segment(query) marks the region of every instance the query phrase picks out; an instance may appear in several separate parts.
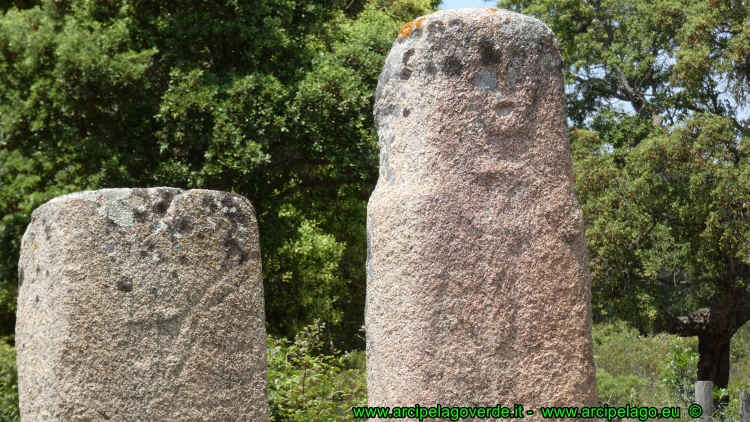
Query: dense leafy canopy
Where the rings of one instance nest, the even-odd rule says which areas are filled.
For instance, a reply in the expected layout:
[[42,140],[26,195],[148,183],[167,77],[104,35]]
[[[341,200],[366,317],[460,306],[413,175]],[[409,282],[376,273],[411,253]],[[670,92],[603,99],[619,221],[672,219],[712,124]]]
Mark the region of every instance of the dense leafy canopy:
[[[732,0],[502,0],[499,5],[539,17],[552,28],[560,44],[569,86],[568,107],[569,115],[575,127],[590,127],[597,116],[606,121],[625,116],[616,112],[618,103],[632,108],[631,117],[650,120],[654,127],[667,127],[684,121],[697,113],[708,113],[731,118],[735,130],[750,136],[750,121],[738,115],[738,107],[747,105],[750,100],[750,7],[747,2]],[[634,128],[630,142],[635,144],[647,134]],[[627,140],[620,132],[621,138],[612,140],[617,147]],[[640,122],[631,118],[625,126],[638,126]]]
[[599,320],[615,316],[634,322],[641,330],[664,330],[685,336],[698,336],[700,357],[698,376],[726,388],[728,378],[729,340],[750,317],[750,120],[747,114],[750,104],[750,4],[734,0],[503,0],[499,4],[540,17],[555,31],[567,67],[565,71],[577,191],[584,211],[587,239],[591,255],[593,300]]
[[363,320],[366,201],[377,178],[377,150],[371,110],[377,77],[401,23],[433,9],[437,2],[426,0],[256,0],[252,1],[46,0],[35,2],[0,2],[0,313],[5,332],[12,332],[19,242],[33,209],[51,198],[72,191],[110,187],[168,186],[233,191],[250,198],[258,215],[266,292],[267,319],[271,333],[289,335],[317,318],[329,323],[335,338],[350,346],[359,346],[356,334]]

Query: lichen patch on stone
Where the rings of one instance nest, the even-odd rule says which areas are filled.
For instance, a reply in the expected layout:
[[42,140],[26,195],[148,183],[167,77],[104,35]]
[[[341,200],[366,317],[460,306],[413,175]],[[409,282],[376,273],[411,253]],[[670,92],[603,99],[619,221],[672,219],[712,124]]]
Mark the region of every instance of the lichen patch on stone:
[[111,220],[118,225],[122,227],[132,227],[134,223],[133,212],[126,206],[120,202],[130,196],[130,189],[108,189],[100,191],[102,196],[106,199],[106,203],[98,208],[97,209],[98,214]]
[[68,195],[68,198],[79,199],[88,202],[97,202],[97,201],[101,195],[101,191],[85,191],[81,192],[78,192]]
[[400,41],[404,39],[410,35],[413,30],[413,25],[414,21],[410,21],[403,25],[398,34],[398,35],[397,39]]
[[108,218],[121,227],[132,227],[134,224],[133,211],[120,201],[128,198],[131,193],[131,189],[104,189],[96,191],[86,191],[73,193],[53,199],[50,203],[65,199],[77,199],[87,202],[98,203],[102,197],[106,202],[97,208],[98,214],[103,217]]
[[477,87],[481,92],[486,93],[493,90],[497,87],[498,81],[497,77],[494,72],[484,71],[480,71],[478,74],[477,83]]
[[423,17],[418,18],[418,19],[410,21],[403,25],[398,35],[398,41],[401,41],[407,38],[413,31],[421,29],[422,24],[426,18]]

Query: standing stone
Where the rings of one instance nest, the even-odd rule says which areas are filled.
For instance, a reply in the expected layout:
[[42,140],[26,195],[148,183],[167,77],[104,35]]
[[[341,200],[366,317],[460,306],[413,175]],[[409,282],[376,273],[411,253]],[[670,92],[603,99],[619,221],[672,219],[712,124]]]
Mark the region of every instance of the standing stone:
[[553,32],[537,19],[497,9],[461,9],[434,13],[405,24],[392,48],[378,83],[374,112],[380,147],[380,176],[368,205],[368,247],[366,312],[368,397],[370,406],[471,406],[520,404],[535,411],[532,420],[540,418],[539,406],[591,406],[597,403],[591,332],[590,280],[581,209],[574,194],[561,59]]
[[16,336],[20,405],[22,421],[259,421],[268,420],[264,307],[257,223],[251,203],[242,196],[216,191],[157,188],[149,189],[111,189],[76,193],[56,198],[35,210],[23,239],[19,269],[19,291]]

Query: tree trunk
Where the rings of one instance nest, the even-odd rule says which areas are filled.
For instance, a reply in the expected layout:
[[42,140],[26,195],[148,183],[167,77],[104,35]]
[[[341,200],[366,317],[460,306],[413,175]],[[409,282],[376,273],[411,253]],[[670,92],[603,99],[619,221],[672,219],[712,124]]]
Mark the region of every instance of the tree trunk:
[[[715,387],[726,389],[728,385],[730,370],[730,345],[731,339],[738,329],[750,319],[750,296],[744,289],[725,282],[720,284],[721,289],[716,292],[709,307],[697,310],[685,316],[677,317],[665,311],[665,331],[685,337],[697,336],[699,340],[698,352],[699,358],[697,377],[697,381],[712,381]],[[721,399],[721,403],[727,401],[727,397]],[[732,275],[738,271],[728,271]],[[743,263],[742,270],[746,269]]]
[[705,335],[699,335],[699,347],[698,345],[699,359],[697,377],[697,381],[712,381],[714,385],[719,388],[727,388],[729,379],[730,367],[730,339],[722,339]]
[[[697,377],[697,381],[712,381],[715,387],[725,389],[728,385],[730,370],[730,344],[731,338],[724,340],[720,338],[703,335],[699,335],[699,359]],[[715,404],[720,407],[725,406],[729,404],[729,395],[722,395]]]

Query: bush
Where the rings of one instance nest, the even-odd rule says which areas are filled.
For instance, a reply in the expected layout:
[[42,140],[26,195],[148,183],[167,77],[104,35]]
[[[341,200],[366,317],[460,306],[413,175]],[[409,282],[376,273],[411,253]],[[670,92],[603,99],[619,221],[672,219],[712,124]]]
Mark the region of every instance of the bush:
[[661,334],[654,336],[641,336],[637,330],[627,323],[616,321],[595,325],[593,329],[594,353],[597,370],[597,383],[600,402],[612,405],[651,405],[655,406],[664,405],[671,402],[667,388],[661,381],[663,377],[664,361],[670,350],[672,343],[672,336]]
[[598,396],[599,401],[604,404],[605,403],[611,406],[619,406],[640,401],[639,396],[641,390],[648,382],[644,379],[637,376],[620,376],[614,377],[603,369],[596,369],[596,377]]
[[[641,334],[630,324],[618,321],[594,325],[593,329],[594,353],[597,372],[597,384],[600,402],[612,405],[655,406],[674,406],[677,392],[685,393],[688,384],[691,388],[694,380],[697,361],[686,361],[688,354],[697,352],[697,338],[682,338],[664,333],[646,336]],[[687,371],[692,370],[692,379]]]
[[4,338],[0,338],[0,422],[20,421],[18,406],[18,394],[17,385],[18,377],[16,367],[16,359],[15,348],[8,343],[13,340],[13,336]]
[[353,420],[351,406],[367,406],[366,387],[366,378],[363,352],[342,353],[331,346],[332,352],[325,355],[324,345],[320,338],[325,325],[318,322],[303,329],[292,342],[286,339],[278,339],[268,336],[268,369],[269,403],[272,416],[271,420],[276,422],[289,421],[344,421]]
[[664,370],[664,376],[662,380],[669,390],[676,404],[688,406],[694,402],[694,386],[697,379],[697,366],[699,357],[695,350],[680,344],[679,338],[675,338],[672,349],[668,355]]

